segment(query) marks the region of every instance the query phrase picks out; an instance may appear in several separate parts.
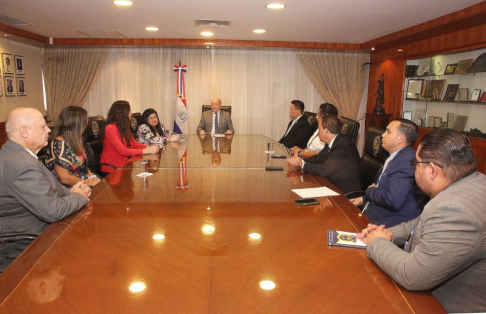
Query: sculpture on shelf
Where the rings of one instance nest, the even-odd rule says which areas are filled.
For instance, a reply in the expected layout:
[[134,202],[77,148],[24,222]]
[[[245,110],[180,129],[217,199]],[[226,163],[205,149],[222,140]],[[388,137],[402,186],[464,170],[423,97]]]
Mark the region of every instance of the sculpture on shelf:
[[385,114],[385,111],[383,105],[385,101],[384,90],[384,82],[385,80],[383,72],[378,80],[378,86],[377,90],[375,94],[377,97],[375,106],[373,110],[373,114]]

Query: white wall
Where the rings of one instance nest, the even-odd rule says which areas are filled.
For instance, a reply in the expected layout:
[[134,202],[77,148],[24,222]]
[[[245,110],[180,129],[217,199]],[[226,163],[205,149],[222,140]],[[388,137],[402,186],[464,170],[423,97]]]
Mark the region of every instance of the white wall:
[[[3,95],[0,99],[0,122],[4,122],[9,111],[14,108],[22,106],[27,107],[33,107],[38,109],[45,115],[43,96],[41,64],[41,50],[40,48],[4,39],[0,39],[0,53],[8,53],[14,55],[19,55],[24,57],[24,63],[25,75],[19,75],[19,77],[25,77],[27,95],[23,96],[5,97],[5,91],[3,67],[0,75],[2,79],[1,82],[3,89]],[[6,74],[9,76],[18,77],[14,74]]]

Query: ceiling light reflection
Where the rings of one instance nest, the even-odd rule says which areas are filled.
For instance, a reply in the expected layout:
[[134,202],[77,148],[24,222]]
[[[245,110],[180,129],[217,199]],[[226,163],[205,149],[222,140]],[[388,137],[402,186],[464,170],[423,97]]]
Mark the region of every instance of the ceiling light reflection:
[[153,237],[154,240],[161,240],[165,239],[165,235],[161,234],[154,234]]
[[250,239],[254,239],[254,240],[262,238],[260,237],[262,236],[258,233],[250,233],[249,236]]
[[271,290],[275,289],[276,285],[273,281],[268,280],[264,280],[260,282],[260,285],[261,289],[266,290]]
[[133,282],[129,287],[129,289],[131,292],[138,293],[144,290],[145,290],[146,286],[143,282]]
[[214,234],[215,230],[215,226],[214,225],[206,224],[204,225],[203,225],[202,229],[202,233],[205,235],[210,235]]
[[151,27],[146,27],[145,30],[150,31],[157,31],[160,29],[158,27],[154,27],[150,26]]
[[266,33],[266,30],[260,29],[257,29],[253,30],[253,33],[261,34],[262,33]]

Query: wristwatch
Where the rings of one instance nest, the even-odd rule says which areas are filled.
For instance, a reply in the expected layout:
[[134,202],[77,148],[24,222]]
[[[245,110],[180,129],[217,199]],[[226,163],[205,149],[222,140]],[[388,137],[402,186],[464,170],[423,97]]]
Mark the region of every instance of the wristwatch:
[[298,157],[302,156],[301,155],[302,150],[299,150],[297,154]]

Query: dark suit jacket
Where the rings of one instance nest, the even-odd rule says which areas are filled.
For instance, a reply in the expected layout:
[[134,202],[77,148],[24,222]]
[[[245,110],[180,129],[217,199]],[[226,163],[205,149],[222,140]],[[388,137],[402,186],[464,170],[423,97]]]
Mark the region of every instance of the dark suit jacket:
[[310,125],[303,115],[301,116],[297,122],[292,128],[286,137],[285,134],[291,125],[293,120],[290,121],[286,130],[283,137],[278,142],[289,148],[293,148],[291,147],[297,146],[303,149],[307,147],[307,143],[309,139],[312,134],[312,131]]
[[[38,160],[27,152],[23,147],[16,143],[9,140],[3,146],[0,152],[0,236],[24,234],[31,234],[40,235],[50,223],[59,220],[78,210],[88,202],[80,193],[70,193],[69,189],[63,187],[50,171]],[[8,265],[28,244],[24,242],[14,242],[0,246],[0,270]]]
[[324,176],[342,192],[347,193],[353,191],[357,191],[361,189],[360,182],[359,162],[360,158],[356,147],[350,139],[344,135],[338,134],[329,152],[325,148],[318,154],[305,159],[304,158],[305,163],[303,168],[304,172]]
[[364,203],[370,201],[365,214],[372,223],[378,225],[384,225],[388,228],[410,220],[420,215],[427,200],[426,196],[415,183],[415,171],[410,164],[410,160],[415,158],[415,151],[410,147],[405,147],[398,152],[394,159],[390,161],[384,172],[381,176],[378,187],[368,188],[363,199]]
[[[227,111],[220,110],[219,112],[218,119],[219,133],[222,134],[229,130],[234,134],[235,132],[233,126],[232,119],[231,121],[231,116]],[[213,123],[212,110],[208,110],[202,113],[200,122],[197,129],[197,135],[202,130],[209,134],[211,132]]]

